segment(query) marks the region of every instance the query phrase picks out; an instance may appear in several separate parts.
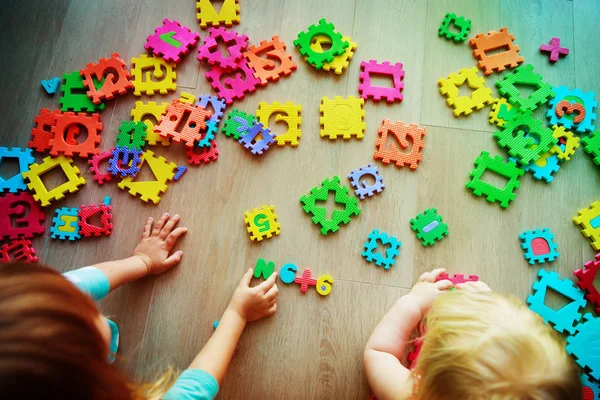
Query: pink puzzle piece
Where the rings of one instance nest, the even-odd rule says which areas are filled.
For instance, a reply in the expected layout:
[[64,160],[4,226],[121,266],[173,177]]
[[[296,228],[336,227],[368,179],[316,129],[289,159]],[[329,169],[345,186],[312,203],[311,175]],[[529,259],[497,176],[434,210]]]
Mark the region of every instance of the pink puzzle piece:
[[[209,28],[209,35],[204,40],[204,44],[200,46],[197,58],[200,61],[205,61],[212,65],[216,65],[225,69],[234,69],[242,58],[244,52],[248,46],[248,37],[245,35],[239,35],[236,31],[223,28]],[[224,57],[218,47],[218,41],[223,42],[227,47],[228,56]]]
[[246,93],[253,93],[261,81],[253,76],[253,70],[249,67],[244,57],[237,65],[233,71],[228,71],[218,66],[214,65],[211,70],[205,73],[206,78],[208,79],[211,85],[216,91],[219,97],[225,99],[227,105],[232,104],[235,99],[240,100],[244,98]]
[[540,51],[549,53],[549,60],[553,63],[558,61],[560,55],[567,56],[569,53],[569,49],[567,48],[560,47],[560,38],[554,37],[551,40],[549,45],[544,44],[540,47]]
[[450,280],[454,285],[469,282],[474,282],[479,281],[479,276],[477,275],[470,275],[466,277],[462,274],[456,274],[452,277],[450,277],[447,273],[443,273],[436,278],[436,282],[443,280]]
[[[374,59],[367,62],[361,62],[360,83],[358,89],[361,98],[366,99],[371,98],[375,101],[380,101],[383,97],[389,103],[403,100],[403,96],[402,92],[404,87],[403,79],[405,75],[402,63],[391,64],[387,61],[381,64],[377,63]],[[394,83],[393,87],[380,87],[371,85],[371,75],[377,75],[390,76]]]
[[178,63],[183,55],[187,54],[196,44],[200,38],[198,34],[192,31],[175,20],[163,19],[163,25],[155,28],[155,33],[147,37],[144,47],[147,50],[151,50],[154,55],[159,56],[170,62]]

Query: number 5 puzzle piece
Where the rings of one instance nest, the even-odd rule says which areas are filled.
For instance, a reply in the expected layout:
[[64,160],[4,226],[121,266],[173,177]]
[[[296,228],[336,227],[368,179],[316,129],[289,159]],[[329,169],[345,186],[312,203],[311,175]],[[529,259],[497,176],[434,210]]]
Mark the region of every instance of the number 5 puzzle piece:
[[[98,63],[88,63],[85,68],[80,71],[85,85],[87,89],[87,94],[92,100],[94,104],[99,104],[105,99],[109,100],[114,98],[117,93],[121,95],[125,94],[128,90],[133,88],[129,71],[127,70],[125,62],[121,59],[119,53],[113,53],[109,59],[101,58]],[[94,84],[94,78],[104,82],[99,89]]]
[[131,74],[133,79],[134,91],[134,96],[140,96],[144,93],[149,96],[154,95],[157,91],[162,94],[166,94],[170,91],[176,91],[176,79],[177,75],[175,71],[176,64],[170,63],[159,57],[150,57],[143,54],[138,58],[132,58],[132,69]]
[[[51,128],[53,137],[50,141],[51,148],[50,153],[53,157],[61,154],[70,157],[77,153],[81,158],[88,158],[99,153],[99,145],[101,141],[100,134],[103,126],[99,118],[99,114],[93,114],[89,116],[84,113],[65,112],[64,114],[57,114],[55,117],[56,121],[54,126]],[[73,126],[80,130],[82,126],[88,134],[85,141],[81,143],[73,142],[68,137],[72,130]]]
[[[450,74],[447,78],[443,78],[438,81],[440,94],[446,97],[446,104],[454,108],[453,113],[455,117],[462,115],[466,116],[470,114],[475,110],[480,110],[486,105],[492,104],[496,101],[492,96],[492,91],[485,86],[485,79],[479,76],[477,68],[475,67],[469,69],[465,68],[460,70],[458,74],[454,73]],[[470,96],[459,96],[459,87],[465,83],[473,90]]]
[[187,147],[193,147],[195,141],[200,141],[202,138],[202,130],[207,129],[206,121],[212,115],[211,112],[202,107],[192,105],[192,104],[179,102],[179,99],[174,99],[170,105],[166,108],[165,114],[161,118],[159,125],[154,128],[154,131],[158,133],[163,137],[171,138],[173,141],[178,143],[183,141]]
[[259,209],[255,208],[251,211],[246,211],[244,220],[247,225],[247,230],[250,235],[250,239],[253,241],[261,241],[265,238],[270,238],[274,235],[280,235],[280,224],[277,219],[278,218],[273,206],[268,206],[264,205]]
[[238,0],[224,0],[218,13],[215,9],[210,0],[200,0],[196,2],[197,14],[197,18],[201,28],[206,28],[209,26],[213,26],[217,27],[223,24],[229,27],[230,26],[240,23],[240,8]]
[[155,157],[152,151],[147,150],[143,153],[140,166],[140,171],[145,164],[149,167],[155,178],[153,181],[141,181],[135,182],[134,178],[128,177],[124,178],[117,186],[123,190],[128,189],[130,194],[134,196],[141,195],[141,200],[145,202],[151,201],[155,204],[159,203],[161,199],[160,195],[168,190],[167,182],[173,180],[177,166],[175,163],[169,163],[162,157]]
[[302,110],[302,106],[289,102],[282,104],[278,102],[274,102],[270,104],[264,102],[260,102],[259,107],[256,113],[259,122],[263,124],[265,128],[268,128],[268,124],[270,119],[273,114],[277,113],[275,120],[277,122],[281,121],[287,123],[287,132],[276,136],[277,145],[282,146],[289,142],[292,146],[297,146],[301,133],[300,127],[302,119],[301,114]]
[[[420,128],[415,124],[411,124],[406,126],[404,122],[400,121],[393,123],[388,119],[384,119],[378,131],[379,137],[376,143],[376,150],[374,154],[374,160],[381,159],[384,164],[388,164],[393,160],[398,167],[407,166],[412,170],[416,169],[423,156],[421,152],[424,146],[424,142],[423,138],[426,132],[425,128]],[[390,132],[393,135],[399,144],[401,148],[406,149],[409,145],[408,138],[410,138],[412,145],[409,152],[401,152],[394,143],[390,143],[390,147],[386,148],[387,137]]]
[[21,192],[17,194],[8,194],[0,198],[0,239],[15,239],[18,237],[29,238],[35,235],[42,235],[45,231],[44,227],[45,215],[41,210],[30,193],[25,192]]
[[[286,51],[286,47],[285,43],[279,40],[279,36],[273,36],[270,41],[261,41],[259,46],[251,46],[248,51],[244,53],[244,57],[247,59],[249,67],[254,70],[253,77],[260,79],[260,85],[263,86],[267,85],[269,81],[277,81],[282,76],[288,76],[297,69],[297,64],[292,61],[292,57],[290,53]],[[267,59],[258,56],[262,53],[266,53]],[[277,66],[273,60],[277,60],[278,64]]]

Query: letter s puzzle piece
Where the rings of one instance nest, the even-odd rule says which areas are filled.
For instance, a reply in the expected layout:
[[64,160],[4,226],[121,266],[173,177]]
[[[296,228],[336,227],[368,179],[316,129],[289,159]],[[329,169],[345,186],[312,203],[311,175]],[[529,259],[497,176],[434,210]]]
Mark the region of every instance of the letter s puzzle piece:
[[15,239],[19,237],[26,238],[30,238],[36,235],[41,235],[45,232],[44,223],[46,216],[44,212],[42,212],[31,194],[26,192],[20,192],[17,194],[7,194],[0,198],[0,239]]
[[171,104],[167,107],[165,113],[161,118],[159,125],[154,128],[154,131],[158,133],[163,137],[167,137],[178,143],[183,141],[188,148],[194,146],[194,142],[202,139],[202,135],[201,131],[207,129],[206,121],[211,116],[211,112],[202,107],[180,102],[179,99],[174,99]]
[[335,96],[331,101],[327,96],[321,99],[320,111],[321,115],[320,120],[320,124],[322,128],[320,132],[321,137],[327,136],[332,140],[336,139],[341,136],[344,139],[350,139],[352,135],[359,139],[363,139],[366,126],[364,121],[365,113],[363,108],[364,104],[364,99],[351,96],[345,99],[339,96]]
[[[415,124],[406,125],[401,120],[394,123],[387,119],[384,119],[378,131],[379,137],[376,142],[376,150],[374,154],[374,160],[381,159],[384,164],[389,164],[392,160],[398,167],[407,166],[412,170],[416,169],[423,156],[421,152],[424,146],[424,142],[423,138],[426,132],[425,128],[420,128]],[[403,150],[409,147],[408,137],[412,143],[410,152],[401,152],[394,143],[390,143],[390,147],[386,148],[387,137],[390,132]]]
[[162,157],[155,157],[152,151],[146,150],[142,156],[140,170],[145,164],[149,167],[155,178],[153,181],[134,181],[134,178],[128,177],[124,178],[117,186],[123,190],[128,189],[130,194],[134,196],[141,195],[141,200],[145,202],[151,201],[155,204],[159,203],[161,199],[160,195],[164,193],[168,190],[167,182],[173,180],[177,166],[175,163],[169,163]]
[[273,206],[268,206],[264,205],[259,209],[255,208],[251,211],[246,211],[244,220],[247,225],[247,230],[250,235],[250,239],[253,241],[261,241],[265,238],[270,238],[274,235],[280,235],[280,224],[277,219],[278,218]]
[[[259,46],[250,46],[249,50],[243,54],[247,60],[249,67],[253,69],[253,76],[260,80],[260,85],[263,86],[267,85],[269,81],[277,82],[281,76],[288,76],[297,69],[297,64],[292,61],[292,57],[290,53],[286,51],[286,47],[285,43],[279,40],[279,36],[273,36],[270,41],[261,41]],[[258,55],[265,53],[267,58],[263,58]],[[273,60],[277,60],[278,64],[277,67]]]
[[153,146],[159,143],[165,146],[170,146],[170,139],[167,137],[163,137],[154,131],[155,126],[157,126],[161,118],[165,113],[166,109],[169,104],[168,102],[163,102],[159,104],[152,102],[144,103],[140,101],[136,101],[134,107],[131,111],[131,116],[133,121],[138,122],[142,121],[147,125],[145,141],[146,139],[147,144]]
[[217,93],[219,97],[225,99],[227,105],[232,104],[236,99],[241,100],[245,97],[246,93],[253,93],[261,81],[254,77],[254,71],[249,67],[246,59],[242,59],[233,70],[227,70],[214,65],[211,70],[205,73],[205,75],[211,86]]
[[[469,45],[473,48],[473,56],[478,60],[478,67],[483,70],[485,75],[489,75],[495,72],[499,72],[503,71],[507,68],[514,68],[524,62],[524,58],[519,55],[519,46],[514,44],[514,36],[508,32],[508,28],[504,27],[499,32],[495,31],[491,31],[486,35],[482,33],[477,35],[469,41]],[[504,51],[488,55],[486,52],[490,52],[497,49],[507,49]]]
[[600,250],[600,201],[596,201],[590,205],[590,208],[585,208],[579,211],[577,216],[573,217],[573,222],[582,228],[581,232],[585,237],[590,238],[592,247],[595,250]]
[[[50,153],[53,157],[61,154],[70,157],[76,154],[81,158],[88,158],[99,153],[99,146],[101,139],[100,135],[103,125],[100,121],[99,114],[93,114],[89,116],[84,113],[66,112],[62,114],[56,114],[55,119],[55,125],[51,128],[53,137],[50,141],[51,148]],[[83,127],[87,134],[85,140],[81,143],[75,142],[75,144],[70,143],[68,136],[72,132],[75,126],[78,135]]]
[[155,29],[155,33],[147,37],[144,47],[146,50],[151,51],[156,56],[162,57],[165,60],[176,64],[180,62],[182,56],[187,54],[196,44],[200,38],[199,34],[193,32],[187,27],[181,25],[178,21],[174,20],[164,19],[163,24]]
[[150,96],[158,92],[162,94],[166,94],[170,91],[176,91],[176,79],[177,75],[175,71],[176,64],[168,62],[162,58],[153,56],[149,57],[143,53],[139,58],[131,58],[132,68],[131,74],[133,79],[134,91],[134,96],[141,96],[143,93]]
[[196,2],[197,14],[197,18],[201,28],[205,29],[209,26],[213,26],[217,27],[223,24],[226,26],[230,26],[240,23],[240,11],[239,0],[224,0],[218,13],[215,9],[210,0],[200,0]]
[[68,240],[73,241],[81,239],[79,224],[78,208],[61,207],[55,210],[56,215],[52,220],[52,226],[50,227],[51,237],[53,239]]
[[[86,237],[103,235],[108,236],[111,234],[113,226],[111,222],[112,220],[112,208],[109,204],[97,204],[99,205],[91,204],[87,206],[83,205],[80,207],[78,212],[80,233]],[[93,225],[88,222],[88,219],[98,214],[102,214],[100,216],[101,226]]]
[[[105,99],[109,100],[114,98],[117,93],[121,95],[126,94],[128,90],[133,88],[129,71],[127,70],[125,62],[121,59],[119,53],[113,53],[109,59],[101,58],[97,64],[89,63],[80,72],[83,77],[84,84],[87,89],[87,94],[94,104],[99,104]],[[98,81],[103,82],[100,88],[95,86],[94,78]]]
[[[479,76],[476,66],[470,69],[465,68],[460,70],[458,74],[454,73],[450,74],[447,78],[441,78],[438,82],[440,94],[446,97],[446,104],[454,108],[453,115],[456,117],[463,115],[467,116],[476,110],[480,110],[485,106],[494,103],[495,99],[492,96],[492,91],[485,86],[485,79]],[[473,90],[470,96],[459,96],[459,87],[465,83]]]
[[256,113],[259,122],[263,124],[265,128],[268,128],[268,124],[270,119],[273,114],[277,114],[274,121],[278,122],[281,121],[286,123],[288,128],[286,133],[277,135],[275,138],[278,146],[283,146],[287,143],[289,143],[293,146],[297,146],[301,133],[300,127],[302,119],[301,114],[302,110],[302,106],[289,102],[282,104],[278,102],[274,102],[270,104],[264,102],[260,102],[259,107]]
[[19,167],[19,172],[7,179],[0,177],[0,193],[8,191],[15,194],[16,192],[26,190],[27,186],[21,174],[29,170],[29,166],[35,162],[35,158],[32,154],[32,149],[27,149],[13,148],[9,150],[7,147],[0,147],[0,166],[4,160],[5,161],[9,159],[16,159]]
[[27,263],[35,263],[38,261],[38,257],[36,255],[36,250],[32,246],[31,241],[23,238],[13,240],[10,244],[4,244],[0,249],[0,262],[9,263],[15,261],[19,261]]

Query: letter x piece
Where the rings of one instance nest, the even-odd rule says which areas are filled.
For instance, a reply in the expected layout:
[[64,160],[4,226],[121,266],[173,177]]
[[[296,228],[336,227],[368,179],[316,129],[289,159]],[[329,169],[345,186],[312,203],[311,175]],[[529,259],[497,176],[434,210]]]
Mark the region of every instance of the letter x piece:
[[311,270],[307,268],[306,269],[305,268],[301,277],[295,277],[294,282],[299,284],[301,285],[300,289],[302,293],[306,293],[308,290],[309,286],[316,286],[318,280],[311,278]]

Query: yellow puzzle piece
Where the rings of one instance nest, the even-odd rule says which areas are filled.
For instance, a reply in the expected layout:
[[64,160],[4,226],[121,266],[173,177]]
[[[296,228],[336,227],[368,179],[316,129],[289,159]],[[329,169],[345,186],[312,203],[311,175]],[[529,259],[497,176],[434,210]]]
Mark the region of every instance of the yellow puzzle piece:
[[591,246],[596,250],[600,250],[600,201],[597,201],[591,204],[590,208],[583,209],[578,212],[579,215],[572,218],[574,223],[582,227],[581,233],[592,241]]
[[240,23],[240,8],[238,0],[224,0],[219,13],[217,13],[210,0],[200,0],[196,2],[197,14],[197,18],[201,28],[206,28],[210,26],[218,27],[222,24],[229,26]]
[[[37,201],[44,207],[49,206],[53,200],[61,200],[67,192],[73,193],[79,190],[79,187],[87,183],[84,178],[79,176],[80,171],[73,163],[73,159],[61,155],[57,157],[46,157],[41,164],[33,164],[29,166],[29,171],[22,173],[23,178],[29,181],[27,185],[30,191],[34,193],[33,197]],[[67,181],[66,182],[50,190],[45,185],[41,178],[42,175],[57,167],[61,167]]]
[[177,165],[174,163],[168,162],[162,157],[155,157],[152,151],[147,150],[143,154],[141,159],[140,170],[146,165],[150,168],[155,178],[155,181],[146,181],[136,182],[135,178],[127,177],[118,183],[118,187],[123,190],[128,189],[130,194],[134,196],[141,195],[141,200],[145,202],[151,201],[155,204],[159,203],[161,199],[160,195],[166,192],[168,188],[167,182],[173,179]]
[[[148,95],[154,95],[156,91],[166,95],[170,91],[176,91],[176,75],[174,63],[170,63],[160,57],[150,56],[143,54],[138,58],[132,58],[132,67],[131,74],[134,86],[134,96],[141,96],[142,92]],[[158,79],[158,81],[152,79]]]
[[[471,114],[475,110],[480,110],[486,105],[492,104],[496,101],[492,96],[492,90],[485,86],[485,79],[479,76],[477,66],[470,69],[465,68],[460,70],[458,74],[454,73],[450,74],[447,78],[441,78],[438,82],[440,93],[446,97],[446,103],[454,108],[453,113],[455,117]],[[459,86],[463,85],[465,83],[473,90],[470,96],[459,96]]]
[[192,94],[185,92],[181,92],[180,97],[180,102],[184,103],[188,103],[194,105],[196,102],[196,96],[195,96]]
[[497,99],[492,105],[492,108],[489,114],[489,123],[494,124],[500,127],[504,126],[507,122],[513,118],[518,111],[514,106],[507,102],[508,101],[504,98]]
[[336,95],[332,101],[327,97],[323,97],[321,101],[320,110],[321,115],[319,124],[323,127],[320,131],[321,138],[327,136],[331,139],[337,139],[340,135],[344,139],[349,139],[354,135],[358,139],[364,138],[364,131],[366,127],[364,120],[365,113],[363,109],[364,99],[351,96],[345,99]]
[[[573,155],[580,144],[580,138],[575,136],[571,131],[567,131],[563,126],[554,125],[552,129],[553,129],[553,137],[559,139],[559,143],[551,148],[550,151],[551,154],[556,154],[558,159],[562,161],[568,161],[572,155]],[[560,138],[564,138],[565,146],[564,152],[559,145],[561,142]]]
[[282,121],[286,123],[288,128],[287,132],[285,134],[276,136],[277,145],[282,146],[289,142],[292,146],[297,146],[299,138],[301,137],[301,131],[300,127],[302,119],[301,114],[302,110],[302,106],[289,101],[284,104],[277,102],[269,104],[265,102],[260,102],[256,115],[258,121],[262,123],[264,127],[268,127],[269,120],[274,113],[278,113],[275,118],[276,122]]
[[63,215],[59,218],[64,222],[64,225],[58,226],[57,229],[60,232],[65,232],[72,233],[78,231],[79,229],[78,225],[79,217],[75,216],[67,215]]
[[160,122],[161,117],[165,112],[167,106],[171,103],[164,102],[159,105],[157,103],[153,102],[144,103],[140,101],[136,101],[134,107],[131,111],[131,116],[134,122],[143,121],[147,127],[145,139],[148,145],[156,145],[160,142],[164,146],[169,146],[170,142],[169,138],[160,136],[159,134],[154,132],[155,121]]
[[262,205],[261,209],[254,208],[251,212],[246,211],[244,220],[248,226],[247,225],[247,230],[250,235],[250,239],[253,241],[262,241],[265,237],[270,238],[274,235],[280,235],[280,225],[277,219],[273,206]]
[[[342,74],[344,70],[346,70],[357,48],[357,43],[352,41],[350,37],[345,36],[341,39],[349,43],[349,44],[344,53],[338,56],[335,56],[331,62],[323,62],[323,70],[328,71],[333,71],[338,75]],[[317,52],[323,52],[325,51],[322,46],[324,44],[332,44],[331,40],[329,37],[322,35],[317,35],[312,40],[310,47]],[[306,60],[309,57],[305,57]]]

